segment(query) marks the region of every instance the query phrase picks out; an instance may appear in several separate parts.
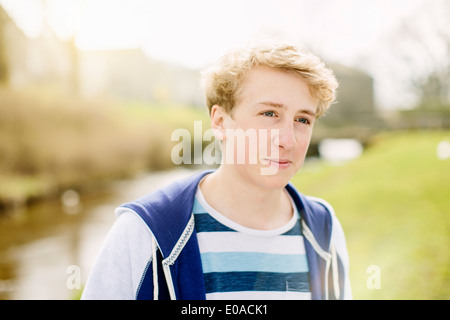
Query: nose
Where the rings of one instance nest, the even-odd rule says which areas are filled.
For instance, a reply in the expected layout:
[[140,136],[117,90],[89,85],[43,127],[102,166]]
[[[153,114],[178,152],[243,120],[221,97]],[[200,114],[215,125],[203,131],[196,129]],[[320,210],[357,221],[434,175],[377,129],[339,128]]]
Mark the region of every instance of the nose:
[[295,147],[296,141],[295,133],[293,124],[288,124],[290,125],[285,125],[278,130],[278,136],[274,143],[278,144],[278,147],[284,149],[286,151],[291,149]]

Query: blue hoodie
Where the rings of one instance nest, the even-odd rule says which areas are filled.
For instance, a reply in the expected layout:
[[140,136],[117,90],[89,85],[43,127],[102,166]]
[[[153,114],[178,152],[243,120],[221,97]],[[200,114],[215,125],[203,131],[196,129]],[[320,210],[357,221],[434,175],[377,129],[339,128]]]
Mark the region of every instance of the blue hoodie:
[[[132,202],[125,204],[118,208],[117,213],[120,217],[122,213],[131,211],[137,214],[145,223],[151,234],[152,252],[139,280],[139,284],[135,289],[135,299],[159,299],[204,300],[206,296],[199,248],[194,223],[194,217],[192,211],[194,199],[199,182],[209,171],[205,171],[177,181],[168,186]],[[310,275],[311,296],[313,300],[324,299],[351,299],[351,291],[348,276],[348,258],[344,235],[341,227],[330,206],[323,200],[302,195],[289,183],[286,188],[293,200],[301,216],[303,234],[306,240],[305,247]],[[103,298],[95,294],[101,291],[96,286],[101,287],[105,281],[101,279],[101,272],[93,272],[86,285],[82,298],[87,299],[93,298],[98,299]],[[100,266],[96,269],[105,269]]]

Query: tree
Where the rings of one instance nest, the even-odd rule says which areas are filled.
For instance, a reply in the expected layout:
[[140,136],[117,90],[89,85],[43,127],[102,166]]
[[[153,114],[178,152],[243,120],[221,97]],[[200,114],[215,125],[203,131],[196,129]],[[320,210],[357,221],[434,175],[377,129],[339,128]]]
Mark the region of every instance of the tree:
[[422,109],[435,110],[450,109],[450,30],[448,27],[448,18],[450,15],[450,2],[445,0],[434,0],[433,2],[425,1],[418,11],[410,17],[402,21],[395,32],[392,33],[390,38],[392,53],[396,58],[397,67],[393,70],[400,70],[406,78],[407,84],[417,97],[417,108]]

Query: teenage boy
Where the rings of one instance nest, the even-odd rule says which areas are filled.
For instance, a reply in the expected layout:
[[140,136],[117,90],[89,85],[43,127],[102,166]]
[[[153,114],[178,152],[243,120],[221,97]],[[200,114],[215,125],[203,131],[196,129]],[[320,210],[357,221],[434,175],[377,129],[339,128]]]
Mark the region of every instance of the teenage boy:
[[[314,55],[287,44],[272,44],[247,47],[229,53],[203,73],[203,83],[211,119],[211,126],[222,145],[222,163],[217,170],[204,172],[176,182],[147,196],[119,207],[116,211],[118,218],[108,235],[83,292],[83,299],[307,299],[350,299],[351,291],[348,276],[348,257],[343,231],[330,205],[323,200],[305,196],[298,191],[288,182],[303,164],[310,141],[314,123],[329,107],[334,100],[337,83],[333,73]],[[242,136],[247,140],[254,140],[242,144]]]

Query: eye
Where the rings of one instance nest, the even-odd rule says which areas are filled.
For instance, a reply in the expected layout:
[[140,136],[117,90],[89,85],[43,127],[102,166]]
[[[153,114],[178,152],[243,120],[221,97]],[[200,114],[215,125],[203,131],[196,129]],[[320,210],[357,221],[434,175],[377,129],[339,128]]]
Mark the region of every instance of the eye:
[[265,111],[267,112],[263,112],[262,115],[269,117],[273,117],[275,116],[275,112],[271,111]]
[[304,124],[310,124],[310,121],[306,118],[299,118],[297,119],[296,120],[296,121]]

